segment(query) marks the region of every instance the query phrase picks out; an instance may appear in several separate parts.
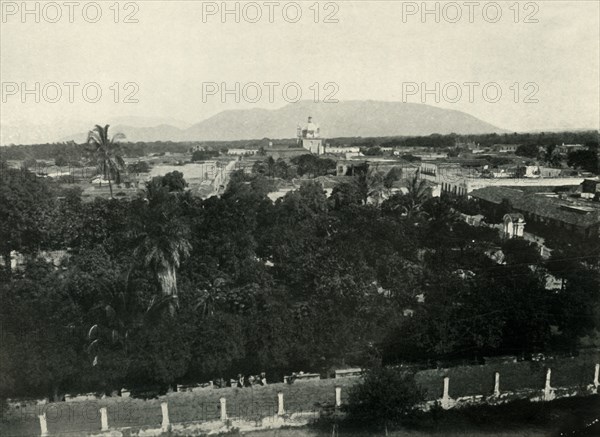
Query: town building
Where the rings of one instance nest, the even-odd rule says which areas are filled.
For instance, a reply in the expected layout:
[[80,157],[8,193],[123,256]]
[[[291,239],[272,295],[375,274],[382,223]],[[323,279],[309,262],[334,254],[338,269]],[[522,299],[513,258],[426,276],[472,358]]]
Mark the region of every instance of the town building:
[[252,149],[236,148],[232,148],[227,151],[228,156],[229,155],[238,156],[252,156],[257,154],[258,153],[258,149]]
[[530,193],[515,188],[495,187],[491,186],[475,190],[469,196],[477,201],[485,212],[486,216],[495,221],[509,213],[521,213],[528,224],[539,226],[560,229],[575,233],[588,238],[598,238],[600,227],[600,203],[564,194],[544,193]]
[[583,182],[584,178],[580,176],[564,176],[565,170],[534,166],[522,169],[520,177],[518,166],[509,166],[491,169],[485,165],[485,161],[477,160],[459,160],[455,162],[447,160],[440,162],[420,162],[420,173],[422,178],[438,184],[440,193],[444,193],[461,196],[466,196],[474,190],[491,186],[498,187],[507,187],[535,189],[539,191],[553,191],[557,188],[564,189],[575,189]]
[[336,163],[336,176],[354,176],[362,173],[366,173],[368,169],[368,165],[366,161],[352,160],[341,160]]
[[583,145],[579,144],[567,144],[561,143],[563,144],[556,147],[556,148],[559,153],[567,154],[571,152],[583,150],[586,148]]
[[318,155],[325,153],[325,150],[323,144],[323,140],[320,135],[320,127],[312,121],[312,117],[308,117],[307,125],[303,128],[298,125],[297,132],[297,143],[312,153]]
[[345,155],[349,153],[352,154],[359,154],[361,149],[357,146],[351,146],[345,145],[337,146],[333,145],[333,146],[326,143],[324,148],[325,152],[325,153],[336,154],[343,154]]
[[512,153],[516,152],[516,151],[519,146],[518,144],[494,144],[492,148],[494,152],[501,153]]
[[600,179],[584,179],[580,186],[580,190],[582,198],[594,199],[598,199],[600,196]]
[[412,155],[424,161],[435,160],[444,159],[448,158],[448,154],[447,153],[439,152],[432,152],[428,153],[420,153],[414,154]]
[[421,173],[425,179],[435,182],[438,177],[442,177],[444,175],[453,174],[460,174],[461,170],[460,164],[456,163],[450,163],[446,162],[442,163],[428,162],[421,162],[414,165],[419,168]]
[[275,160],[280,159],[290,159],[297,156],[305,155],[309,153],[306,148],[300,147],[272,146],[274,147],[265,148],[264,150],[266,157],[271,157]]
[[503,220],[503,231],[505,238],[516,238],[523,237],[524,233],[525,221],[523,214],[519,213],[510,213],[504,215]]

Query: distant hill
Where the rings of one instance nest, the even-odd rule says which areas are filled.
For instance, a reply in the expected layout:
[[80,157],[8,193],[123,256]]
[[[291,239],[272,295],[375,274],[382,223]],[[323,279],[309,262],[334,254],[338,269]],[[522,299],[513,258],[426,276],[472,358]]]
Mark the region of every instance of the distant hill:
[[[270,138],[278,139],[295,137],[297,124],[304,125],[308,116],[312,116],[314,120],[320,127],[322,136],[327,138],[340,137],[423,136],[433,134],[467,134],[502,133],[506,131],[461,111],[438,108],[423,104],[374,101],[347,101],[336,103],[315,103],[311,101],[301,101],[276,109],[260,109],[226,110],[189,127],[177,122],[170,123],[168,119],[156,119],[129,117],[122,117],[112,120],[111,131],[124,133],[129,141],[219,141]],[[84,142],[87,132],[79,129],[74,134],[48,138],[43,142],[69,141]],[[17,138],[11,138],[11,142],[18,143]]]
[[55,123],[16,122],[10,123],[1,123],[0,128],[0,140],[1,145],[16,144],[38,144],[71,141],[72,140],[78,143],[84,142],[88,131],[97,123],[111,125],[111,132],[128,132],[134,141],[168,140],[181,135],[181,129],[188,128],[190,124],[171,118],[132,116],[123,116],[121,117],[112,117],[107,120],[82,120],[65,119]]
[[[125,134],[127,141],[132,142],[172,141],[180,141],[182,136],[183,132],[180,128],[166,124],[162,124],[151,127],[137,127],[128,125],[114,124],[110,124],[109,134],[121,133]],[[87,132],[82,132],[80,133],[62,138],[61,141],[70,141],[72,140],[78,143],[85,142],[87,136]]]
[[225,140],[271,138],[289,138],[295,136],[296,124],[304,125],[309,114],[321,128],[322,137],[347,137],[360,136],[364,137],[397,136],[414,136],[455,133],[460,134],[501,133],[505,131],[463,112],[437,108],[423,104],[371,101],[348,101],[336,103],[316,103],[309,101],[301,101],[275,110],[257,109],[224,111],[184,130],[182,140]]

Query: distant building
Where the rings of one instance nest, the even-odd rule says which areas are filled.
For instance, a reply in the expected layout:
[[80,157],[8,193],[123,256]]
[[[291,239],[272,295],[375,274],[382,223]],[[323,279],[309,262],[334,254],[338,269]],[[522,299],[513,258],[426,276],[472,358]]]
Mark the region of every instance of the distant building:
[[[579,177],[563,176],[564,170],[550,169],[542,167],[530,168],[533,177],[517,177],[517,167],[511,165],[501,169],[488,169],[478,160],[469,160],[464,162],[421,162],[421,178],[438,183],[441,192],[461,196],[466,196],[474,190],[490,186],[501,187],[512,187],[516,188],[527,187],[541,191],[552,191],[556,188],[577,188],[585,178]],[[540,175],[534,175],[539,168]],[[552,177],[558,173],[559,177]]]
[[467,141],[463,142],[456,140],[455,143],[455,147],[458,148],[466,149],[471,150],[475,150],[479,149],[479,144],[478,144],[473,141]]
[[519,146],[518,144],[495,144],[492,149],[496,152],[499,153],[512,153],[516,152],[516,151]]
[[356,175],[360,173],[366,173],[368,169],[368,165],[366,161],[354,160],[341,160],[336,163],[336,176],[352,176]]
[[451,174],[455,174],[460,173],[461,169],[460,164],[456,163],[446,163],[423,162],[415,164],[420,168],[421,174],[425,176],[425,179],[434,181],[439,176]]
[[562,145],[556,147],[556,148],[560,154],[561,153],[567,154],[574,151],[584,150],[585,148],[583,145],[579,144],[566,144],[562,143]]
[[90,181],[92,185],[96,185],[100,186],[104,185],[108,186],[109,185],[109,181],[101,176],[96,176]]
[[584,198],[594,199],[600,196],[600,179],[586,179],[581,183],[580,188],[581,196]]
[[338,154],[346,154],[350,153],[352,154],[356,154],[360,153],[360,148],[357,146],[350,146],[346,145],[336,146],[332,146],[328,144],[326,144],[324,149],[325,153]]
[[276,160],[280,158],[285,159],[290,159],[297,156],[305,155],[309,153],[306,148],[300,147],[293,147],[277,146],[266,148],[264,150],[266,156],[271,157]]
[[419,158],[422,160],[426,161],[431,160],[444,159],[448,158],[448,154],[439,152],[438,153],[434,152],[430,152],[432,153],[421,153],[413,154],[414,157]]
[[326,152],[323,146],[323,141],[320,135],[320,130],[319,126],[313,123],[312,119],[309,115],[307,124],[303,129],[298,125],[297,132],[297,143],[309,151],[314,154],[320,155]]
[[255,149],[251,149],[233,148],[234,149],[229,149],[227,153],[228,155],[243,156],[252,156],[257,154],[259,150]]
[[399,160],[378,158],[376,157],[371,159],[354,159],[338,160],[336,163],[336,176],[352,176],[369,171],[375,171],[386,175],[393,170],[397,179],[404,179],[412,177],[417,173],[419,167],[409,163]]
[[469,196],[477,200],[490,217],[496,217],[500,214],[515,212],[523,214],[524,218],[528,223],[570,231],[589,238],[598,237],[600,228],[600,203],[587,200],[583,200],[561,195],[542,193],[527,194],[521,190],[503,187],[487,187],[473,191]]

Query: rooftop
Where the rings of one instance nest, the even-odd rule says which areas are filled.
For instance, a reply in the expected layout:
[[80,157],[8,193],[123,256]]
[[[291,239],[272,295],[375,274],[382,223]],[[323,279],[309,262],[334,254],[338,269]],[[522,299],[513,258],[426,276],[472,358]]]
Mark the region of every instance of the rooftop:
[[491,186],[475,190],[470,193],[471,197],[500,205],[504,200],[512,203],[517,200],[524,196],[524,194],[522,190],[512,188]]
[[562,222],[585,228],[600,224],[600,203],[596,202],[551,194],[537,193],[527,194],[520,190],[503,187],[486,187],[469,193],[472,197],[490,202],[496,204],[500,204],[504,201],[508,202],[515,210],[537,215],[537,216]]

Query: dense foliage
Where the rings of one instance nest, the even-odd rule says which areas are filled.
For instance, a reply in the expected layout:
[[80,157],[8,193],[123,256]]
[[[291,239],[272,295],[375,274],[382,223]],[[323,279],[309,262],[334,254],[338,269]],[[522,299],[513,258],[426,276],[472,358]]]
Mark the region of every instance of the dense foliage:
[[347,421],[360,426],[376,425],[385,429],[387,435],[388,427],[393,427],[402,424],[410,413],[415,411],[418,404],[424,400],[424,392],[417,386],[413,374],[394,367],[376,367],[366,372],[359,383],[350,388],[348,403],[344,408],[348,415]]
[[[39,396],[89,390],[103,391],[148,385],[165,386],[177,382],[200,381],[266,371],[270,380],[298,370],[327,372],[336,367],[457,359],[470,361],[489,355],[577,348],[579,338],[598,326],[598,292],[597,258],[572,257],[567,247],[546,266],[527,242],[500,243],[496,230],[469,227],[454,211],[458,205],[445,198],[433,198],[417,180],[408,185],[408,194],[396,194],[378,205],[366,202],[365,193],[373,193],[384,184],[367,173],[337,187],[328,199],[321,185],[310,180],[274,203],[267,198],[268,176],[234,173],[224,195],[203,200],[184,190],[186,181],[176,172],[149,182],[143,195],[133,200],[100,198],[82,203],[80,192],[34,176],[29,171],[4,169],[0,183],[0,249],[5,259],[0,288],[2,331],[0,396]],[[563,290],[551,293],[543,287],[547,267],[564,281]],[[43,260],[44,251],[63,251],[67,254],[59,268]],[[25,256],[24,265],[11,271],[8,267],[12,250]],[[499,264],[488,256],[502,249],[506,263]],[[321,168],[315,160],[312,172]]]

